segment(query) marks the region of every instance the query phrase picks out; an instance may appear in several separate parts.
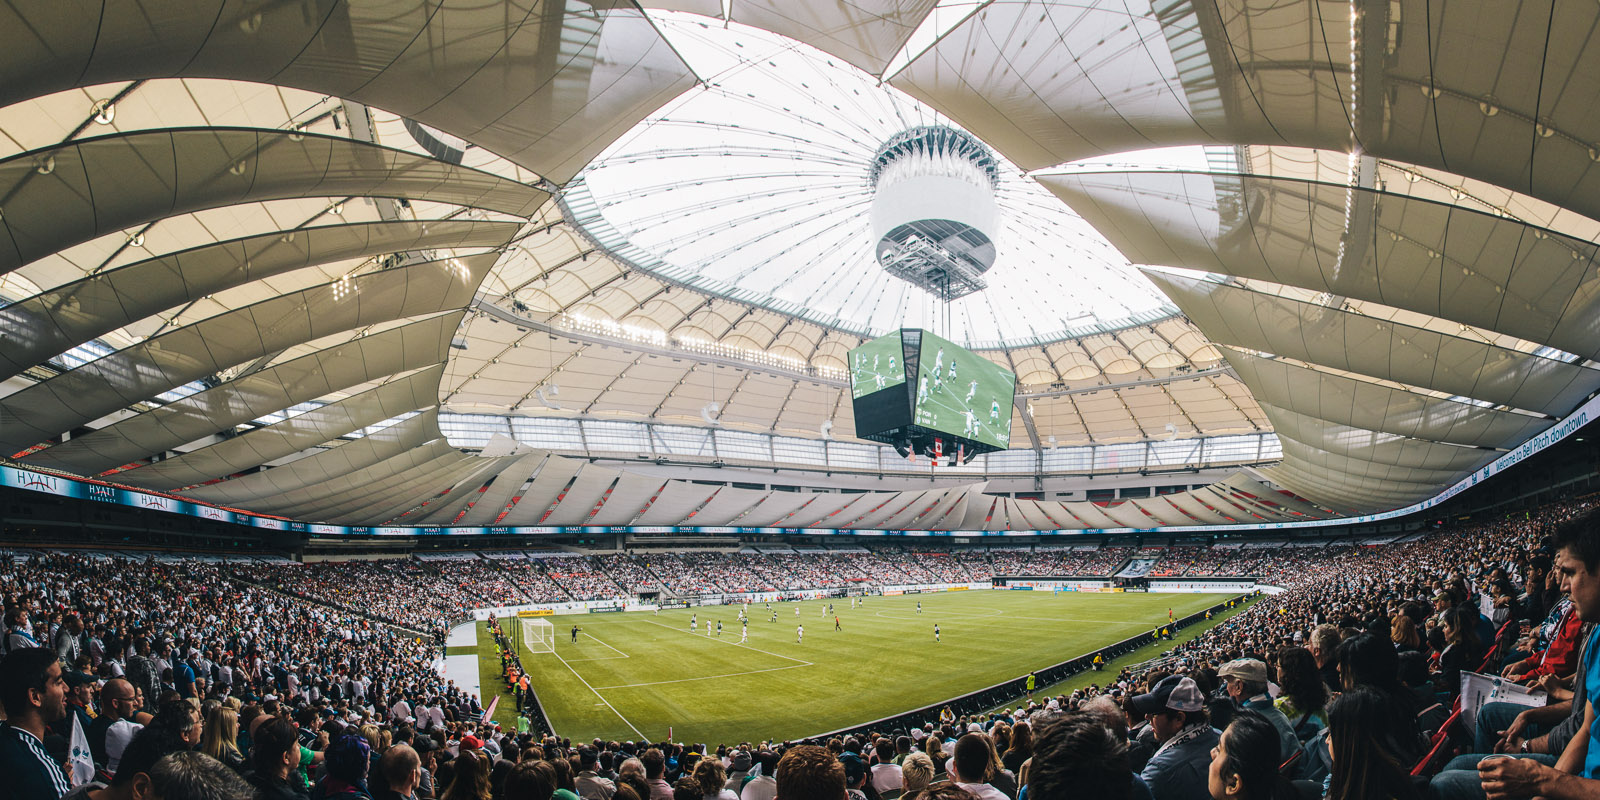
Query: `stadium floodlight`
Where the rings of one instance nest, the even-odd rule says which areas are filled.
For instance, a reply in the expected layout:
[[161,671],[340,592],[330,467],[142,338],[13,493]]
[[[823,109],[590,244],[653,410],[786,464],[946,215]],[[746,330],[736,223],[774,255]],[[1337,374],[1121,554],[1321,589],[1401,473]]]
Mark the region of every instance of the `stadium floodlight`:
[[532,653],[554,653],[555,633],[554,626],[548,618],[542,617],[525,617],[520,620],[523,645]]

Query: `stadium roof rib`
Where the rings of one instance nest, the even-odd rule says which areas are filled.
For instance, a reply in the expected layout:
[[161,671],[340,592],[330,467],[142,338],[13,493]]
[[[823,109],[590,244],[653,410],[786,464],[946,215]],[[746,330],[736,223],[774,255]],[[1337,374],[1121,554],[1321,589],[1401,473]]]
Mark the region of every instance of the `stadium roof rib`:
[[[578,481],[655,522],[693,511],[696,524],[810,517],[806,496],[742,497],[669,484],[619,498],[625,479],[534,453],[471,458],[443,440],[436,414],[459,411],[672,424],[710,434],[850,435],[850,404],[839,381],[847,349],[907,314],[875,316],[859,296],[774,277],[699,287],[615,207],[610,227],[580,225],[604,216],[603,167],[702,97],[778,118],[794,87],[737,92],[762,66],[726,43],[746,24],[793,38],[768,59],[842,60],[926,105],[908,123],[944,119],[976,134],[1008,161],[1008,192],[1032,213],[1065,211],[1089,238],[1065,260],[1157,267],[1150,282],[1126,271],[1150,303],[1093,328],[1031,323],[1005,306],[967,313],[967,341],[1019,375],[1018,416],[1043,448],[1277,431],[1284,461],[1257,474],[1339,513],[1387,509],[1422,498],[1549,426],[1596,390],[1595,238],[1600,235],[1600,128],[1593,113],[1600,48],[1586,46],[1600,8],[1573,3],[1442,10],[1423,1],[1181,4],[1142,14],[1115,3],[1001,2],[938,9],[936,1],[802,4],[733,0],[728,32],[718,2],[561,4],[485,5],[265,7],[82,2],[0,8],[0,369],[7,371],[0,441],[30,462],[118,480],[266,510],[265,501],[292,515],[364,522],[456,516],[474,525],[593,514],[556,499]],[[949,528],[1069,522],[1135,525],[1242,513],[1289,521],[1323,513],[1308,504],[1218,508],[1203,494],[1113,508],[1021,501],[996,508],[977,486],[909,492],[832,516]],[[1114,167],[1127,151],[1197,144],[1171,170]],[[695,132],[717,147],[746,144],[724,125]],[[407,130],[407,119],[440,133],[431,151]],[[1233,490],[1270,499],[1276,491],[1243,478]],[[841,214],[857,182],[823,199]],[[638,220],[671,210],[639,205]]]

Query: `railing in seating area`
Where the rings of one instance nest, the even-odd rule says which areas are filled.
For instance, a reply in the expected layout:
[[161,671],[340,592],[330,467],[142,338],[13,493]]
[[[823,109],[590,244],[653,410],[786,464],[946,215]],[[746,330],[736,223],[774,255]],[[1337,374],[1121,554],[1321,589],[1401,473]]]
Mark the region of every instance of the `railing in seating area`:
[[[1021,676],[973,692],[896,715],[808,737],[818,739],[908,730],[929,723],[938,724],[940,711],[947,706],[958,716],[984,712],[1026,697],[1026,676]],[[1035,672],[1037,688],[1049,686],[1091,669],[1094,656],[1103,653],[1107,664],[1152,642],[1152,636],[1163,626],[1159,625],[1152,630]],[[1237,600],[1247,603],[1259,595],[1256,591],[1235,595],[1204,610],[1179,619],[1170,625],[1173,635],[1192,624],[1205,621],[1206,614],[1224,610],[1230,602]]]
[[[528,693],[524,696],[522,716],[529,716],[531,732],[539,737],[554,735],[554,731],[535,689],[531,685]],[[481,625],[480,622],[470,617],[451,621],[445,630],[451,631],[463,624]],[[480,700],[486,710],[492,702],[488,695],[480,669]],[[502,682],[495,686],[496,696],[501,696],[507,693],[509,686],[502,675],[497,677]],[[511,649],[513,663],[521,670],[520,654],[509,639],[507,644]]]

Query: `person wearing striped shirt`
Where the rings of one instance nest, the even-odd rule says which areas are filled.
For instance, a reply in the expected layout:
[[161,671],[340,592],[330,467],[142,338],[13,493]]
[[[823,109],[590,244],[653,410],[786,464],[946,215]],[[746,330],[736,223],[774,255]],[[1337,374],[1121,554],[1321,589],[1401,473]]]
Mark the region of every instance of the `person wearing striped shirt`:
[[43,742],[47,725],[65,716],[67,691],[61,665],[54,649],[39,647],[13,649],[0,664],[0,702],[5,708],[7,720],[0,722],[0,775],[4,775],[7,786],[18,797],[58,800],[70,790],[65,771],[46,751]]

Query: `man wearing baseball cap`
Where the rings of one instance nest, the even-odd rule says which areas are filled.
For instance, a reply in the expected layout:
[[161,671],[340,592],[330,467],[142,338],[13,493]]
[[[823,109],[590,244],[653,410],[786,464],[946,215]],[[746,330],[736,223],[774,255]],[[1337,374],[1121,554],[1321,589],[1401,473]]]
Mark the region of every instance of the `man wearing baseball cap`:
[[1174,675],[1162,680],[1149,693],[1136,696],[1132,701],[1135,709],[1147,715],[1159,746],[1140,776],[1149,787],[1155,800],[1209,800],[1208,775],[1212,749],[1219,744],[1219,735],[1207,722],[1204,711],[1204,697],[1192,678]]
[[1280,760],[1286,760],[1300,749],[1300,742],[1286,716],[1276,708],[1268,692],[1268,669],[1265,663],[1257,659],[1243,658],[1225,663],[1217,673],[1224,681],[1228,693],[1240,708],[1256,712],[1272,723],[1278,732],[1280,743]]

